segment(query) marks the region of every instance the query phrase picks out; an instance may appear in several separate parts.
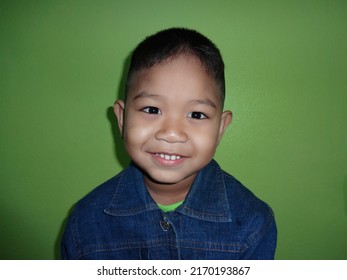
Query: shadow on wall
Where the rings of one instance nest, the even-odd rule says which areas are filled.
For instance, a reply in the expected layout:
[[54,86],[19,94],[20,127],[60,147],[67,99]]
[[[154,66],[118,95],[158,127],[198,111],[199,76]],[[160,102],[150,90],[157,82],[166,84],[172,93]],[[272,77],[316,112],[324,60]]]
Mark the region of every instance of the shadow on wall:
[[347,174],[344,178],[343,190],[344,196],[345,212],[346,217],[347,215]]
[[[106,116],[110,124],[112,135],[113,136],[114,154],[117,160],[123,169],[127,167],[130,161],[129,157],[125,150],[124,144],[118,127],[118,123],[112,107],[108,107],[106,111]],[[125,88],[127,75],[130,64],[131,59],[131,55],[130,53],[123,63],[123,68],[122,75],[119,80],[117,89],[116,100],[119,99],[125,100]],[[74,206],[72,206],[68,213],[66,217],[61,224],[60,229],[55,242],[54,247],[54,259],[61,259],[60,249],[61,239],[63,235],[64,231],[69,215],[72,213]]]
[[114,113],[113,108],[114,107],[111,107],[107,108],[107,116],[110,123],[113,137],[114,149],[114,153],[117,160],[120,164],[123,169],[127,167],[130,161],[130,159],[125,149],[123,141],[119,131],[117,119]]
[[[123,169],[127,167],[130,161],[129,157],[125,150],[124,144],[118,127],[118,122],[116,117],[114,113],[113,107],[108,107],[106,113],[110,124],[113,137],[114,149],[114,153],[117,160],[119,162]],[[125,92],[127,75],[131,60],[131,54],[129,54],[125,60],[124,59],[122,74],[118,83],[118,87],[116,99],[120,99],[125,101]]]

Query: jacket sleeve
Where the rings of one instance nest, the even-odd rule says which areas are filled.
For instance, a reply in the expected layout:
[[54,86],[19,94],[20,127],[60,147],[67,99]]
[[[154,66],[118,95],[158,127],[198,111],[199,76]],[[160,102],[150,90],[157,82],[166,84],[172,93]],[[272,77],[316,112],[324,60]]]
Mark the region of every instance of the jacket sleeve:
[[76,243],[76,239],[74,227],[75,225],[74,221],[74,217],[71,215],[68,219],[65,228],[61,241],[60,248],[60,255],[61,259],[65,260],[69,260],[78,259],[77,248]]
[[275,256],[275,253],[277,241],[277,229],[275,221],[274,214],[269,206],[269,211],[264,223],[262,227],[256,232],[249,237],[250,244],[249,248],[245,252],[244,259],[251,260],[273,260]]

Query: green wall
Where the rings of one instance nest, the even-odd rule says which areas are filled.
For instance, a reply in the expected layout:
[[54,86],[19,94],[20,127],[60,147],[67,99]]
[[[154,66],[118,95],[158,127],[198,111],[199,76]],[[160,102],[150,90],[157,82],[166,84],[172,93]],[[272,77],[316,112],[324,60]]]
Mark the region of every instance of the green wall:
[[272,206],[276,214],[279,233],[277,259],[347,259],[347,2],[342,0],[310,1],[201,1],[153,1],[81,1],[1,1],[0,12],[0,137],[0,259],[53,259],[58,257],[57,245],[64,221],[74,203],[93,188],[120,171],[127,162],[110,108],[117,97],[121,95],[125,65],[130,52],[142,38],[160,29],[173,26],[184,26],[197,29],[208,36],[220,47],[226,63],[227,91],[226,107],[234,111],[234,119],[221,144],[216,156],[221,165]]

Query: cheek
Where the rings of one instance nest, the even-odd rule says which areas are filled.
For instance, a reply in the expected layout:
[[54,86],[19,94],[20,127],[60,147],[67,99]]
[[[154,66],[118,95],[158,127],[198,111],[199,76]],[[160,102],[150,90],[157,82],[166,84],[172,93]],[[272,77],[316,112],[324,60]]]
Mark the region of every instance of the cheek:
[[153,128],[150,126],[143,125],[140,121],[134,121],[130,120],[126,122],[125,126],[124,135],[125,143],[128,145],[140,145],[145,143],[153,133]]
[[216,126],[212,126],[207,129],[201,130],[198,132],[194,133],[194,131],[191,131],[190,135],[190,139],[191,141],[197,149],[203,152],[214,152],[217,146],[218,140],[218,130]]

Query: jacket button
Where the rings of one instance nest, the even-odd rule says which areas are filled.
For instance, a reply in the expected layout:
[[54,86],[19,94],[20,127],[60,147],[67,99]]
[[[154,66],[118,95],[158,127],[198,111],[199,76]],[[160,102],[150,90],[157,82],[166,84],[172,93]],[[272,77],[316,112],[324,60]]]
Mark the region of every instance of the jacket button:
[[171,226],[170,223],[167,222],[163,220],[161,220],[160,223],[161,228],[165,231],[168,231],[169,230]]

